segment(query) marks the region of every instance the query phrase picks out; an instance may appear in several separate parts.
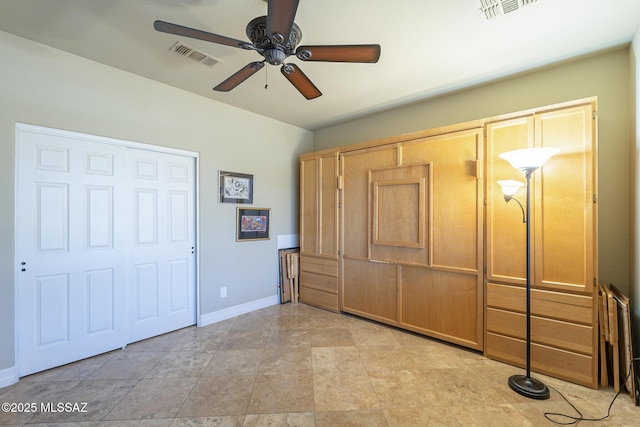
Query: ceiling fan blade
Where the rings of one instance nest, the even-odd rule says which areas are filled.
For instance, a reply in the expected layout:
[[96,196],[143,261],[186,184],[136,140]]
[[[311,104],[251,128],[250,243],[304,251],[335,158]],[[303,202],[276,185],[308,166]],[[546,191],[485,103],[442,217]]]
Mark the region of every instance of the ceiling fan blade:
[[273,41],[281,44],[286,43],[289,39],[299,2],[299,0],[268,0],[267,27],[267,33]]
[[247,49],[251,49],[252,47],[251,43],[244,41],[199,30],[188,27],[159,20],[154,21],[154,29],[158,31],[181,36],[207,41],[224,45]]
[[284,64],[281,68],[281,72],[293,85],[307,100],[316,98],[322,95],[322,94],[319,90],[303,72],[294,64]]
[[227,92],[231,90],[250,77],[254,74],[259,70],[264,67],[264,61],[259,61],[250,63],[232,75],[224,81],[212,89],[218,91]]
[[380,57],[381,47],[377,44],[371,44],[367,45],[329,45],[301,46],[295,51],[299,59],[306,61],[346,62],[372,63],[376,63]]

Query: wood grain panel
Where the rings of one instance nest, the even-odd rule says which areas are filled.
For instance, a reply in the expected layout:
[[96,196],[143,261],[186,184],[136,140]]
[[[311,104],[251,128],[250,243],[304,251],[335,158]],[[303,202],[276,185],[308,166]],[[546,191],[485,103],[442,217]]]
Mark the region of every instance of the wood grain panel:
[[371,221],[370,234],[370,246],[369,255],[370,259],[402,263],[429,265],[429,249],[426,243],[429,233],[430,203],[427,189],[430,185],[430,165],[420,164],[421,165],[403,166],[373,170],[369,172],[372,205],[369,217]]
[[479,270],[482,262],[483,184],[482,174],[478,167],[483,152],[482,132],[480,129],[452,133],[409,142],[402,144],[402,166],[420,163],[429,163],[431,177],[429,186],[430,198],[429,202],[430,212],[429,216],[431,265],[470,271]]
[[320,199],[319,203],[320,207],[319,230],[318,254],[324,256],[337,257],[338,251],[338,208],[337,210],[338,196],[337,180],[338,174],[338,158],[337,153],[331,153],[319,157],[319,170],[320,176],[318,180],[320,184],[319,195]]
[[397,281],[396,266],[392,264],[350,259],[345,258],[343,262],[344,266],[343,283],[343,306],[344,311],[379,319],[388,323],[397,323]]
[[592,105],[588,105],[542,113],[536,116],[536,146],[556,147],[561,150],[543,166],[543,176],[536,182],[535,213],[535,245],[538,249],[535,253],[535,285],[575,292],[594,293],[595,264],[593,259],[594,247],[595,212],[593,205],[595,164],[593,150],[593,128]]
[[300,287],[300,300],[306,304],[312,305],[332,311],[339,312],[338,303],[338,297],[336,294],[320,291],[306,287]]
[[[531,344],[531,367],[533,371],[549,375],[589,387],[596,388],[597,384],[596,365],[592,356],[580,354],[538,344]],[[491,333],[487,333],[485,356],[521,367],[525,367],[526,341]]]
[[[512,150],[526,148],[533,144],[534,136],[533,116],[527,116],[486,124],[487,141],[486,154],[487,159],[486,166],[487,171],[486,194],[487,205],[486,212],[487,231],[485,236],[488,255],[487,270],[487,279],[491,281],[498,281],[525,284],[526,268],[526,225],[523,221],[523,215],[517,204],[513,201],[507,204],[497,180],[516,180],[524,184],[525,180],[523,174],[515,169],[507,162],[498,157],[501,153]],[[524,186],[515,197],[524,205],[526,200]]]
[[[590,296],[566,294],[559,292],[531,289],[531,313],[535,316],[541,316],[588,325],[593,325],[594,298]],[[487,288],[487,306],[501,309],[517,311],[523,314],[526,310],[526,288],[517,286],[503,285],[488,283]]]
[[[531,321],[531,338],[532,342],[551,346],[584,354],[590,355],[592,347],[592,333],[594,329],[590,326],[582,325],[540,317],[532,316]],[[489,308],[487,312],[487,331],[505,335],[525,340],[526,328],[526,318],[525,314]]]
[[337,260],[318,258],[306,256],[302,256],[300,260],[300,270],[303,271],[321,274],[330,276],[334,277],[338,277],[338,264]]
[[481,282],[476,275],[433,270],[428,268],[402,266],[401,297],[401,324],[412,327],[413,331],[417,328],[427,332],[449,337],[455,342],[465,341],[465,345],[474,348],[482,349],[482,340],[477,338],[482,336],[482,303],[482,287]]
[[[370,221],[369,214],[371,205],[369,183],[369,170],[397,165],[397,145],[381,147],[342,153],[341,171],[343,178],[344,186],[342,197],[342,219],[343,235],[342,239],[344,256],[356,258],[367,258],[369,250],[369,227]],[[346,287],[350,285],[345,282]]]
[[318,254],[318,217],[319,213],[318,206],[318,197],[317,166],[318,162],[317,157],[314,156],[307,158],[302,157],[300,167],[300,201],[301,205],[300,228],[300,248],[301,254],[309,254],[314,255]]

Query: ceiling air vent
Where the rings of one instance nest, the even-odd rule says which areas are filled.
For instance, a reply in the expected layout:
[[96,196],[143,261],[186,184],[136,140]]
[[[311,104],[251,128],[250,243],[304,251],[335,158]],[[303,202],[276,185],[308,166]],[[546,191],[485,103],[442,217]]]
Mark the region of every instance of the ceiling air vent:
[[523,7],[528,6],[537,2],[537,0],[476,0],[481,14],[487,21],[518,10]]
[[193,60],[201,63],[209,67],[212,67],[221,61],[221,60],[206,54],[198,50],[179,41],[174,44],[169,50],[179,55],[189,58]]

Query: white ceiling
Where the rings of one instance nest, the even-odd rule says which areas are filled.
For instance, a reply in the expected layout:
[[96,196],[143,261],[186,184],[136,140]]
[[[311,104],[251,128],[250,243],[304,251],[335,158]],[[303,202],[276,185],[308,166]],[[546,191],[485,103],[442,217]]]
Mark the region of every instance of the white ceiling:
[[[255,17],[266,14],[267,4],[260,0],[0,0],[0,30],[20,36],[225,103],[307,129],[313,130],[349,119],[593,52],[629,43],[640,26],[640,0],[542,0],[489,21],[485,20],[478,10],[479,0],[300,0],[295,22],[302,28],[302,44],[344,44],[377,43],[381,45],[381,57],[377,64],[303,62],[292,56],[288,61],[296,63],[324,94],[307,102],[281,74],[278,67],[267,66],[229,93],[216,92],[211,89],[250,62],[263,59],[255,52],[157,32],[153,28],[154,20],[159,19],[242,40],[248,40],[245,32],[246,24]],[[168,51],[177,40],[223,61],[211,68]]]

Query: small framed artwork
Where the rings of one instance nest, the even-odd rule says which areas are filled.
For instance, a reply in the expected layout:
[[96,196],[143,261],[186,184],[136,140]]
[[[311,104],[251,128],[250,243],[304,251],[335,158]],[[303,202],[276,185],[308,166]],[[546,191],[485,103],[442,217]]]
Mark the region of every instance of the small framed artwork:
[[224,203],[253,204],[253,175],[247,174],[224,171],[220,171],[219,174],[220,198],[220,202]]
[[237,210],[237,230],[236,241],[265,240],[270,239],[270,208],[239,208]]

